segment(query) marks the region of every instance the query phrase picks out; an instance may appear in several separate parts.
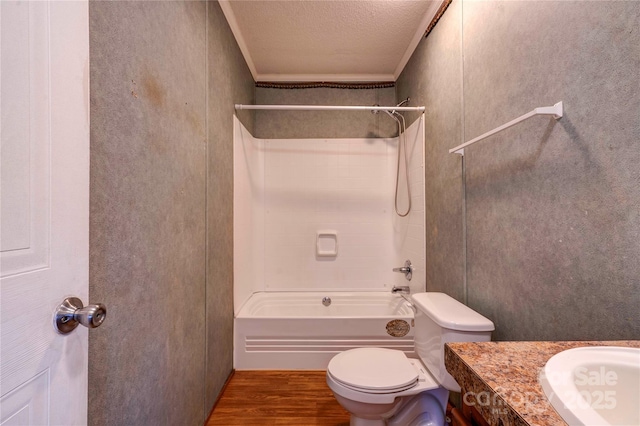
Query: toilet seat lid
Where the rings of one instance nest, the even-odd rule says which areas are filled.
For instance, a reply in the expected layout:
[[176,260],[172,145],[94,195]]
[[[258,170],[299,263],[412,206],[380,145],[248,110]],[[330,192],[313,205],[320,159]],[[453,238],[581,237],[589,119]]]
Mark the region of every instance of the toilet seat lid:
[[350,387],[375,392],[390,392],[403,390],[412,387],[418,380],[418,373],[402,351],[379,348],[359,348],[345,351],[333,357],[328,366],[329,373],[338,381]]

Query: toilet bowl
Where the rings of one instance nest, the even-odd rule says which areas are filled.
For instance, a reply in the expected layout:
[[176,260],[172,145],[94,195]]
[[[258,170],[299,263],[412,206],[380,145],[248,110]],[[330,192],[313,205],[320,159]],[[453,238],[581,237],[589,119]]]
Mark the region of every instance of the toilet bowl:
[[379,348],[358,348],[341,352],[332,358],[327,369],[326,380],[336,399],[351,415],[351,426],[419,426],[436,425],[441,426],[445,424],[445,410],[449,391],[460,391],[459,386],[444,368],[444,342],[489,341],[494,327],[491,321],[443,293],[417,293],[412,298],[416,311],[415,350],[421,359],[410,359],[402,351]]
[[[426,367],[417,359],[409,359],[402,351],[379,348],[359,348],[340,353],[330,361],[327,371],[327,383],[339,403],[351,414],[351,426],[378,425],[386,425],[385,420],[397,414],[400,409],[417,395],[423,394],[419,405],[439,421],[429,423],[424,421],[419,425],[442,425],[444,421],[444,411],[448,394],[427,371]],[[396,424],[406,426],[411,423],[405,422]],[[423,413],[422,409],[414,417]]]

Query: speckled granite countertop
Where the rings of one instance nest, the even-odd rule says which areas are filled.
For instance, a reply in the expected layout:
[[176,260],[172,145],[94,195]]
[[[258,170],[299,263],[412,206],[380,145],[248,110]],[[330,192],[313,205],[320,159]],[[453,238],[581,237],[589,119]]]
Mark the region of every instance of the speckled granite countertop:
[[462,396],[463,402],[474,406],[491,425],[531,425],[542,426],[566,424],[549,403],[538,381],[539,373],[549,359],[555,354],[571,348],[589,346],[607,346],[640,347],[640,341],[572,341],[570,342],[493,342],[471,343],[449,343],[445,345],[445,364],[448,370],[466,392]]

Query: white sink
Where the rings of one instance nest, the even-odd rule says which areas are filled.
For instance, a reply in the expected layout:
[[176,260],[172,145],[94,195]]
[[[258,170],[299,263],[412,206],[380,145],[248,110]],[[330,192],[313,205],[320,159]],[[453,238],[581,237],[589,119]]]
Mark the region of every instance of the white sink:
[[539,380],[546,395],[551,404],[561,417],[570,425],[640,425],[640,349],[604,346],[595,346],[570,349],[559,353],[549,359],[539,376]]

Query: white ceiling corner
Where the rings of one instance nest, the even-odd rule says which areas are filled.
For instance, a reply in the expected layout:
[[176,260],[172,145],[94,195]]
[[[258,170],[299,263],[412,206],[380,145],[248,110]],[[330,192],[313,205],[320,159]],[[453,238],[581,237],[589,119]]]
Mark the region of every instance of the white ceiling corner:
[[354,82],[395,81],[403,70],[440,6],[442,0],[219,0],[220,5],[255,81],[294,82],[328,81],[335,82]]

